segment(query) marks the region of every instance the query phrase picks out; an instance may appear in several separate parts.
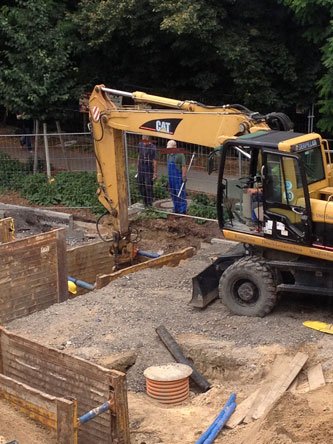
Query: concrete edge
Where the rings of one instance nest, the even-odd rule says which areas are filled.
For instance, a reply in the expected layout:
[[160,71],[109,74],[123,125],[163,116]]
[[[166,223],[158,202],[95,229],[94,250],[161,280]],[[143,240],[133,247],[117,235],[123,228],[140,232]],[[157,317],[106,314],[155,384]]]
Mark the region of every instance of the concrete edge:
[[4,212],[5,216],[11,216],[15,218],[15,214],[30,213],[37,215],[44,220],[48,222],[52,225],[53,224],[58,224],[67,226],[71,229],[73,229],[73,215],[71,214],[54,211],[48,210],[32,207],[27,207],[16,205],[0,203],[0,211]]

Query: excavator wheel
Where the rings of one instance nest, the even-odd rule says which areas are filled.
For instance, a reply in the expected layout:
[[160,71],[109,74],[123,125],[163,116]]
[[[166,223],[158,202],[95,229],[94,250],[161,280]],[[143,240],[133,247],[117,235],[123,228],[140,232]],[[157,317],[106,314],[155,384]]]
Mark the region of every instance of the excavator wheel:
[[222,301],[228,308],[232,312],[237,315],[263,317],[272,311],[277,301],[277,296],[276,287],[272,273],[259,257],[253,256],[247,256],[235,262],[223,272],[219,286],[219,294]]

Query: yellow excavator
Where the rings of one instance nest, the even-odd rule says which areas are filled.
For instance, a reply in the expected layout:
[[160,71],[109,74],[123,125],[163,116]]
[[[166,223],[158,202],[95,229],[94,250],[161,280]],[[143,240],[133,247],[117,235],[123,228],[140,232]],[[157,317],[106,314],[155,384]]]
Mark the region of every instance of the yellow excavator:
[[[193,293],[191,304],[196,307],[204,307],[218,296],[233,313],[250,316],[265,316],[274,308],[279,292],[300,292],[333,295],[333,183],[329,145],[318,133],[303,134],[294,132],[289,118],[284,113],[272,113],[265,115],[252,111],[240,105],[206,106],[198,102],[176,100],[138,92],[131,93],[107,88],[102,84],[94,87],[89,103],[90,120],[96,155],[99,199],[111,217],[113,229],[111,247],[111,253],[117,256],[118,263],[127,262],[133,259],[132,233],[129,226],[125,163],[122,132],[127,131],[211,147],[212,151],[209,160],[209,173],[218,164],[217,208],[219,225],[225,238],[237,242],[236,246],[227,254],[221,257],[193,279]],[[110,95],[127,97],[134,101],[134,106],[117,106]],[[234,159],[236,154],[242,156],[242,173],[237,175]]]

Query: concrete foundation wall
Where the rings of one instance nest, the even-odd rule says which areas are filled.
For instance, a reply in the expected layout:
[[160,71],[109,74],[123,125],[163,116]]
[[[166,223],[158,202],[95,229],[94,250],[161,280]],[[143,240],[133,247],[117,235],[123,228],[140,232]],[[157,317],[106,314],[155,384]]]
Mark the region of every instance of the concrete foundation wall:
[[41,345],[35,342],[9,332],[0,327],[0,373],[17,381],[31,386],[31,387],[57,397],[74,397],[77,401],[78,417],[108,400],[113,400],[112,412],[106,412],[78,428],[79,444],[130,444],[127,398],[127,390],[126,377],[123,373],[107,369],[84,360]]
[[61,228],[35,236],[2,244],[0,244],[0,324],[6,323],[17,318],[22,317],[41,310],[57,302],[61,302],[67,299],[68,295],[65,229]]

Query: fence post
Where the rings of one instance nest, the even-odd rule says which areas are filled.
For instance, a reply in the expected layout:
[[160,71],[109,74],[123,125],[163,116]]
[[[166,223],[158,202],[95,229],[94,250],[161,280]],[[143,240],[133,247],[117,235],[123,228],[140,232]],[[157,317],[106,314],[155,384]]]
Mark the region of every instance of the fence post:
[[50,162],[49,151],[47,134],[47,125],[44,121],[43,126],[43,132],[45,149],[46,167],[47,172],[47,176],[50,180],[51,176]]
[[130,182],[130,173],[129,169],[128,152],[127,136],[127,132],[123,132],[123,141],[125,156],[126,173],[127,181],[127,186],[128,202],[128,206],[132,205],[131,204]]
[[313,131],[314,116],[314,105],[313,103],[309,109],[308,118],[308,133],[314,132]]
[[60,122],[57,119],[56,124],[56,126],[59,137],[60,142],[64,158],[67,170],[67,171],[71,171],[71,170],[68,158],[67,156],[65,147],[61,132]]
[[35,143],[34,158],[33,173],[35,174],[37,173],[38,165],[38,149],[39,131],[39,121],[37,120],[35,120],[34,130],[35,132]]
[[241,178],[242,174],[242,159],[241,155],[242,156],[240,152],[238,152],[238,163],[239,175]]

